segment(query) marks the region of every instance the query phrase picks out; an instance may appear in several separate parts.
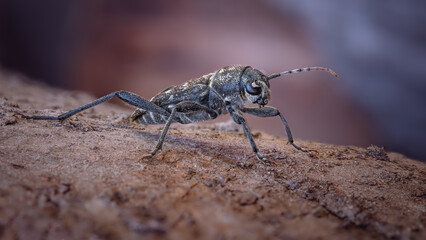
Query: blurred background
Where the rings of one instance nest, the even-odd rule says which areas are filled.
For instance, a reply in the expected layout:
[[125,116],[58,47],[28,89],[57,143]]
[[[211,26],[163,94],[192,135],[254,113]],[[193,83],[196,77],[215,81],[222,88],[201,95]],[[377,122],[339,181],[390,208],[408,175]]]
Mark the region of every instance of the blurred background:
[[[98,97],[117,90],[129,90],[149,99],[165,88],[214,71],[224,66],[237,64],[250,65],[269,74],[306,66],[319,66],[330,67],[340,75],[339,80],[324,72],[300,73],[271,81],[271,106],[277,107],[286,117],[296,138],[336,144],[351,144],[361,146],[373,144],[386,146],[388,150],[400,152],[417,159],[426,160],[426,15],[426,1],[405,2],[394,0],[387,1],[369,0],[348,1],[334,0],[315,1],[311,0],[227,0],[205,1],[196,0],[154,1],[129,0],[125,1],[105,0],[41,0],[37,1],[17,0],[0,0],[0,67],[23,73],[30,77],[59,87],[90,92]],[[247,116],[250,128],[263,130],[274,135],[286,136],[279,118],[262,119]],[[225,120],[230,116],[219,118]]]

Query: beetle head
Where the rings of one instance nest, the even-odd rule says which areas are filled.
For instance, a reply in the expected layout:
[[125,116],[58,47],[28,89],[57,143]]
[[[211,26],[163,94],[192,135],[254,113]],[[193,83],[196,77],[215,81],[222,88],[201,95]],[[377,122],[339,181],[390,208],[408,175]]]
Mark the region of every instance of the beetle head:
[[243,71],[241,77],[240,85],[240,89],[241,95],[252,103],[259,104],[259,107],[262,107],[268,103],[270,99],[270,93],[268,77],[264,74],[258,70],[250,67],[246,67]]

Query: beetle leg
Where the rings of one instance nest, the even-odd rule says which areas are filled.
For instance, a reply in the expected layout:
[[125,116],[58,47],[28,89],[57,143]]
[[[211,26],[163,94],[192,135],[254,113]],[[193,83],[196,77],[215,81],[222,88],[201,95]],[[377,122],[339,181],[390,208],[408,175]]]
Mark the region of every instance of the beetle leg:
[[245,133],[249,141],[253,151],[260,160],[265,161],[267,160],[259,151],[254,141],[254,139],[248,127],[245,122],[245,120],[241,114],[235,113],[235,111],[228,108],[228,111],[231,115],[233,119],[237,124],[241,124],[243,127]]
[[213,116],[217,116],[217,113],[209,108],[205,106],[195,102],[189,101],[184,101],[175,105],[170,114],[165,124],[159,139],[156,146],[152,151],[151,153],[143,157],[145,157],[149,158],[155,155],[157,151],[161,149],[165,139],[165,137],[170,126],[174,119],[178,121],[178,123],[180,119],[176,119],[174,118],[176,117],[177,118],[176,113],[180,112],[184,113],[190,111],[205,111]]
[[74,115],[87,109],[95,106],[111,99],[116,96],[123,101],[133,106],[168,117],[170,114],[169,112],[133,93],[125,91],[118,91],[109,94],[98,99],[92,102],[58,116],[23,116],[28,119],[43,120],[63,120],[68,118]]
[[276,108],[268,106],[265,106],[265,107],[261,109],[257,108],[244,108],[240,110],[242,111],[249,114],[260,117],[270,117],[277,116],[279,115],[284,125],[287,134],[288,142],[292,145],[297,149],[304,152],[308,152],[309,151],[305,149],[294,143],[293,137],[288,123],[282,114]]
[[161,149],[166,135],[169,128],[175,116],[177,108],[176,109],[177,104],[173,109],[163,129],[159,139],[156,146],[151,152],[151,153],[143,157],[145,158],[149,158],[155,155],[157,151]]

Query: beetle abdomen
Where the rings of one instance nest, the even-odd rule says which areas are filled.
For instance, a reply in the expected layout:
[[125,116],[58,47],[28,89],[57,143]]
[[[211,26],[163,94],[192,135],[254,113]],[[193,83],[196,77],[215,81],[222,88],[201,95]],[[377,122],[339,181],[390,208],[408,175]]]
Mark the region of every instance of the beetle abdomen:
[[167,119],[167,118],[158,114],[151,112],[145,112],[144,114],[137,118],[137,121],[140,123],[150,125],[158,124],[162,124],[166,123]]

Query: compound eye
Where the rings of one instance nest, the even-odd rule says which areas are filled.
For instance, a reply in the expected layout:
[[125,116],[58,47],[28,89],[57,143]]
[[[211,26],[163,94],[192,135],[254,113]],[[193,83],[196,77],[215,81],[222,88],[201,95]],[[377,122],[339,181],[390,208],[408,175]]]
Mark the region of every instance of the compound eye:
[[251,82],[250,84],[250,82],[246,84],[246,90],[249,94],[254,95],[259,95],[261,92],[261,87],[255,82]]

